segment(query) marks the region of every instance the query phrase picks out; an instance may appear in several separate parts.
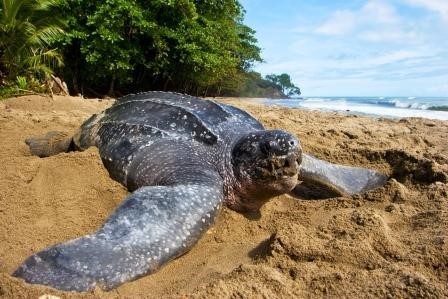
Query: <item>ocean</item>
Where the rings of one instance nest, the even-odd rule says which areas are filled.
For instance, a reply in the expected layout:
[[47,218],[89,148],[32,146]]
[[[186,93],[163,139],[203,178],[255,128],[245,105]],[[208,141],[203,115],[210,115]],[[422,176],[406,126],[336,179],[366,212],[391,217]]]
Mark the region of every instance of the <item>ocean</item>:
[[412,117],[419,117],[431,119],[448,120],[448,97],[302,97],[304,98],[269,100],[264,101],[269,105],[278,105],[325,111],[338,111],[355,114],[362,114],[381,117],[395,118]]

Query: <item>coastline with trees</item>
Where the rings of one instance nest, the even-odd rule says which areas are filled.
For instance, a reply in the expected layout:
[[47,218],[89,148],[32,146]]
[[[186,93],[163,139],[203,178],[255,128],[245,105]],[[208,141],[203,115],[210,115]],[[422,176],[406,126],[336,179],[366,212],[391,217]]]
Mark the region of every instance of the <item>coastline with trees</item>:
[[300,89],[294,86],[287,74],[264,76],[252,70],[253,64],[263,62],[254,30],[244,24],[244,9],[237,0],[196,1],[190,0],[166,1],[150,1],[124,0],[116,1],[18,0],[10,1],[2,0],[0,10],[0,97],[32,91],[42,93],[48,92],[48,81],[53,74],[65,80],[71,94],[81,94],[88,97],[118,96],[148,90],[159,90],[174,91],[201,96],[234,96],[283,98],[300,94]]

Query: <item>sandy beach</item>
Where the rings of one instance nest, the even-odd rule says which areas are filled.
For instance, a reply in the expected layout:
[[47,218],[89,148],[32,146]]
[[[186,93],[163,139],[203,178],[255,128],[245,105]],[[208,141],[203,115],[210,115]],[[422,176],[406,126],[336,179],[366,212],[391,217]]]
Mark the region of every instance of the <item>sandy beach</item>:
[[158,298],[162,297],[223,298],[320,298],[324,297],[377,298],[448,298],[448,122],[416,118],[397,120],[318,112],[261,105],[242,99],[216,99],[245,109],[269,128],[278,128],[292,132],[300,139],[306,152],[335,163],[366,167],[378,170],[392,177],[384,187],[359,195],[314,201],[298,200],[286,195],[274,198],[261,209],[261,219],[255,220],[223,207],[217,222],[190,252],[170,263],[156,273],[125,284],[107,293],[99,289],[89,293],[69,293],[27,283],[9,276],[26,257],[52,244],[84,235],[98,229],[105,219],[128,193],[124,187],[111,179],[101,163],[96,147],[83,152],[72,152],[41,159],[30,154],[24,142],[25,138],[55,130],[73,133],[85,119],[111,105],[113,100],[87,100],[74,97],[55,97],[26,96],[0,101],[0,298],[37,298],[42,295],[49,294],[65,298]]

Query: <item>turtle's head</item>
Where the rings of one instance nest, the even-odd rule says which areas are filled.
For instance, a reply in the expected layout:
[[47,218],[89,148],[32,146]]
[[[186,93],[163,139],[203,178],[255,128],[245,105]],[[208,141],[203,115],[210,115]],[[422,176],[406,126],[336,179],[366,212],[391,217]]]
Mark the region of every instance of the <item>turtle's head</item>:
[[290,192],[297,185],[299,168],[302,158],[302,151],[300,143],[297,138],[287,132],[279,130],[269,130],[254,132],[242,137],[235,145],[232,152],[232,161],[234,170],[238,183],[237,193],[239,198],[233,203],[229,203],[230,207],[236,210],[257,210],[268,199],[278,195]]

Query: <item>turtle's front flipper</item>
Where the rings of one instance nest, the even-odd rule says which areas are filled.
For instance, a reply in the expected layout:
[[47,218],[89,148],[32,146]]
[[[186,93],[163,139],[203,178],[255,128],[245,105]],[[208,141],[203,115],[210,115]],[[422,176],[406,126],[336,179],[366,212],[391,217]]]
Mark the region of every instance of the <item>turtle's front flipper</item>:
[[69,137],[66,133],[57,131],[51,131],[42,136],[32,137],[26,139],[25,142],[29,147],[32,154],[41,157],[47,157],[72,150],[74,150],[74,145],[71,137]]
[[290,194],[297,197],[312,199],[327,198],[353,194],[363,192],[383,186],[387,180],[386,176],[376,171],[368,169],[362,168],[339,165],[320,160],[310,155],[303,154],[303,159],[298,180],[303,181],[293,189]]
[[222,184],[217,182],[202,185],[196,184],[142,187],[131,194],[111,216],[100,230],[93,234],[50,247],[28,258],[13,274],[30,283],[46,285],[62,290],[85,291],[92,289],[97,285],[106,290],[114,288],[125,282],[155,271],[168,261],[177,257],[188,251],[199,239],[214,221],[222,201]]

